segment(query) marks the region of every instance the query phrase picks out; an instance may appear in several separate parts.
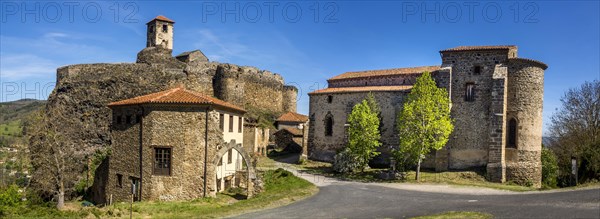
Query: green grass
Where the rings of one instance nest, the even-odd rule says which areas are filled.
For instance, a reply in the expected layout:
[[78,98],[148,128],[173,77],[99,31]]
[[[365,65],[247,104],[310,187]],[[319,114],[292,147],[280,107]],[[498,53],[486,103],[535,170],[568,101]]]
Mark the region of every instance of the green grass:
[[487,213],[475,212],[464,212],[450,211],[448,212],[447,212],[431,215],[415,217],[412,219],[489,219],[493,218],[493,215]]
[[21,122],[20,120],[16,120],[4,124],[0,124],[0,136],[20,136],[22,132]]
[[335,173],[332,169],[331,164],[322,162],[311,161],[309,160],[303,165],[295,165],[296,167],[309,173],[322,175],[337,178],[339,179],[363,182],[379,182],[400,183],[419,183],[442,184],[447,184],[459,186],[473,186],[521,192],[524,191],[533,191],[538,189],[531,187],[522,186],[510,183],[495,183],[487,181],[481,171],[461,171],[437,172],[421,171],[421,178],[419,182],[415,181],[415,171],[410,171],[406,173],[406,179],[402,180],[383,180],[378,178],[377,174],[382,171],[387,171],[387,169],[380,169],[374,168],[368,169],[363,172],[341,174]]
[[[217,218],[286,205],[292,202],[306,198],[316,193],[319,190],[311,183],[295,176],[291,173],[282,169],[268,171],[263,173],[263,180],[265,184],[265,191],[250,199],[239,199],[239,194],[232,193],[224,194],[219,194],[214,198],[204,198],[192,201],[154,202],[137,202],[133,204],[133,218]],[[81,202],[70,202],[65,211],[58,211],[50,207],[37,207],[34,209],[21,209],[24,211],[16,211],[11,214],[0,215],[0,218],[4,216],[11,218],[37,218],[41,217],[48,218],[129,218],[129,203],[118,203],[111,206],[99,208],[95,207],[81,207]]]

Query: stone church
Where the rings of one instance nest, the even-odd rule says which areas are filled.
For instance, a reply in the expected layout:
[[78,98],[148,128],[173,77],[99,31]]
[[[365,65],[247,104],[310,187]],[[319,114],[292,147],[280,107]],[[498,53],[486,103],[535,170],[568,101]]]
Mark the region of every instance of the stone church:
[[353,107],[371,92],[380,105],[382,118],[381,139],[382,145],[380,149],[383,153],[371,162],[375,165],[386,165],[390,150],[399,146],[399,139],[396,129],[396,118],[417,77],[424,72],[430,72],[438,87],[447,89],[451,99],[451,115],[455,122],[455,129],[445,147],[428,155],[423,166],[441,171],[481,168],[486,170],[488,179],[495,182],[513,181],[519,183],[541,186],[542,108],[544,71],[548,66],[540,61],[517,57],[517,46],[461,46],[440,51],[442,65],[353,72],[344,73],[328,79],[328,87],[310,93],[308,155],[310,159],[332,162],[335,152],[346,146],[346,120]]

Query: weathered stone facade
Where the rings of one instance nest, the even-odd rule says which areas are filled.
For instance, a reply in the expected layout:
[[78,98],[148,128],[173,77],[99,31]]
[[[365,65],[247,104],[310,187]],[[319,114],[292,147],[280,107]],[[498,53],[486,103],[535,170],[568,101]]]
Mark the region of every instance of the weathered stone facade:
[[[290,109],[296,104],[296,99],[292,92],[284,92],[285,83],[280,75],[256,68],[216,62],[208,62],[199,52],[192,52],[179,60],[172,56],[172,49],[155,46],[149,37],[147,47],[139,52],[136,63],[114,63],[80,64],[65,66],[57,69],[57,83],[49,97],[46,108],[61,114],[51,116],[64,119],[66,123],[81,123],[83,128],[77,131],[60,133],[66,140],[73,139],[81,140],[82,144],[78,146],[82,153],[89,155],[93,154],[96,150],[108,148],[112,142],[112,136],[110,132],[111,118],[111,111],[106,105],[112,102],[168,89],[178,85],[185,85],[186,88],[236,104],[250,111],[259,110],[277,115]],[[219,86],[225,82],[227,86]],[[226,75],[232,77],[220,77]],[[173,28],[167,30],[172,32]],[[226,78],[224,82],[220,80]]]
[[[442,149],[429,155],[423,166],[441,171],[476,168],[487,169],[488,179],[499,182],[510,181],[539,186],[541,181],[541,165],[540,160],[542,125],[543,79],[546,64],[533,60],[517,58],[517,46],[480,46],[478,47],[460,47],[440,51],[442,58],[442,66],[435,66],[346,73],[329,79],[329,88],[310,93],[310,121],[308,153],[311,159],[332,161],[333,155],[345,145],[346,135],[344,125],[353,105],[365,98],[368,92],[372,92],[381,106],[383,123],[381,140],[383,145],[379,150],[384,152],[378,161],[385,163],[386,152],[391,148],[398,147],[398,138],[394,124],[405,98],[417,76],[426,71],[430,71],[438,86],[448,89],[451,102],[451,115],[454,120],[455,128],[446,146]],[[326,128],[331,117],[333,135],[328,136]]]
[[[109,106],[112,110],[112,152],[109,158],[104,198],[114,202],[130,200],[131,191],[135,191],[134,200],[158,200],[162,201],[179,200],[189,200],[212,195],[222,190],[224,178],[235,182],[236,173],[242,169],[242,162],[246,162],[246,170],[249,175],[245,179],[255,179],[249,155],[243,147],[243,118],[244,110],[226,102],[179,87],[169,90],[111,103]],[[252,185],[250,181],[243,185]]]

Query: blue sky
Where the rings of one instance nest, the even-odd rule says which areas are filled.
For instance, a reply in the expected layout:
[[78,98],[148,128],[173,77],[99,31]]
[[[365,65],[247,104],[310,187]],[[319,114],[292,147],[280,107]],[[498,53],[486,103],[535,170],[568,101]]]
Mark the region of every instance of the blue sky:
[[24,98],[46,99],[53,87],[57,67],[71,64],[107,62],[134,62],[137,52],[145,47],[145,23],[160,13],[175,20],[174,54],[199,48],[213,61],[255,66],[283,75],[287,83],[299,87],[298,111],[308,113],[308,92],[326,86],[326,79],[342,72],[441,64],[439,50],[461,45],[500,45],[513,44],[519,46],[519,56],[539,60],[548,64],[545,80],[544,109],[544,125],[546,130],[551,115],[560,104],[559,100],[566,90],[595,79],[600,79],[600,4],[596,1],[556,1],[534,2],[499,1],[477,2],[449,1],[402,1],[398,2],[378,1],[359,1],[343,2],[309,1],[272,2],[254,1],[177,1],[168,3],[159,1],[104,1],[78,2],[44,1],[40,2],[2,1],[0,7],[0,102]]

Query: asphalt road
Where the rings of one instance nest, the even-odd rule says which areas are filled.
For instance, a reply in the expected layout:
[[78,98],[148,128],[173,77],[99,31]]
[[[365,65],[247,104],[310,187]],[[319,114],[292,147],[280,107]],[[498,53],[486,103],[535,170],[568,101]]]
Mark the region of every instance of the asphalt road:
[[428,191],[409,189],[370,183],[348,182],[333,180],[323,183],[322,178],[304,174],[300,176],[318,185],[320,190],[315,196],[282,207],[255,212],[237,216],[237,218],[408,218],[416,216],[427,215],[449,211],[473,211],[490,213],[496,218],[600,218],[600,188],[552,192],[531,192],[523,193],[509,192],[480,188],[454,188],[450,186],[442,186],[432,185],[432,191]]

